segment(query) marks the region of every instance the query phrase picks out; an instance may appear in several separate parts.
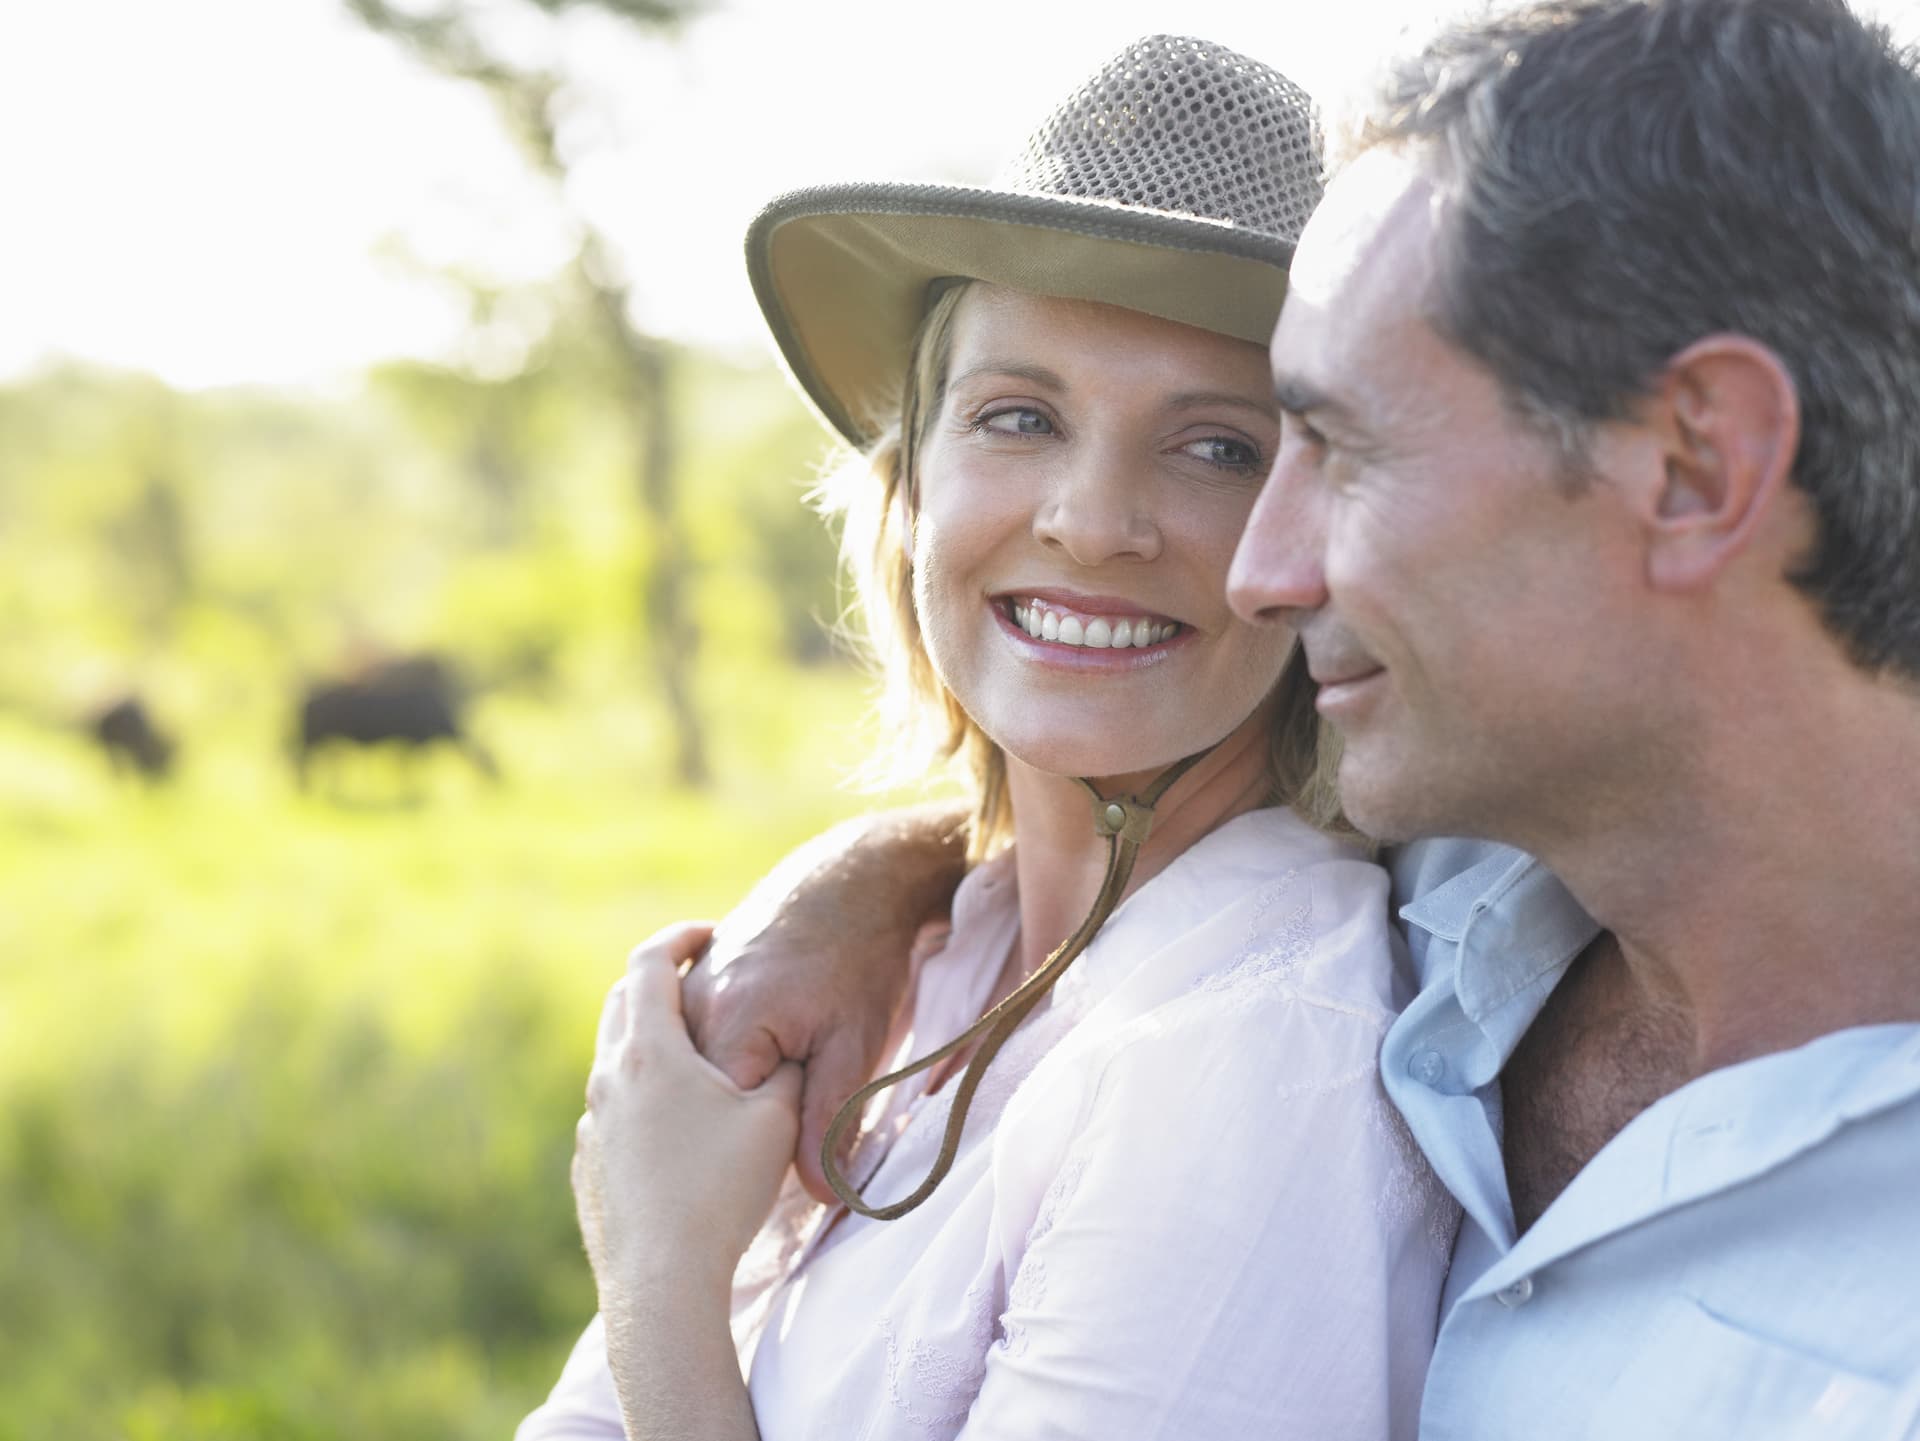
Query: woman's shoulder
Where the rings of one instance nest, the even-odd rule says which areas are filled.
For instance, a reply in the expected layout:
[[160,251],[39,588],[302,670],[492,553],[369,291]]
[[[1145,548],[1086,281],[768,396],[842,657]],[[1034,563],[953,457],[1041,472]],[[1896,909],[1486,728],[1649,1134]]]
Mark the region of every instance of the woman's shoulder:
[[1404,945],[1389,921],[1386,875],[1363,857],[1333,845],[1307,844],[1294,863],[1217,899],[1209,920],[1169,946],[1154,968],[1175,979],[1127,1015],[1113,1015],[1099,1042],[1083,1053],[1080,1126],[1097,1125],[1100,1114],[1129,1117],[1132,1124],[1155,1111],[1154,1097],[1177,1098],[1180,1113],[1209,1119],[1192,1137],[1164,1134],[1152,1145],[1170,1154],[1230,1144],[1254,1159],[1297,1154],[1301,1137],[1376,1136],[1393,1166],[1409,1163],[1378,1070],[1380,1044],[1413,990]]
[[1182,1089],[1296,1094],[1352,1087],[1376,1090],[1378,1048],[1412,990],[1403,947],[1386,920],[1383,905],[1351,894],[1342,876],[1304,873],[1278,879],[1220,917],[1232,934],[1223,935],[1183,980],[1113,1028],[1097,1068],[1105,1073],[1141,1071],[1185,1078]]
[[1143,936],[1161,953],[1151,969],[1172,980],[1161,1004],[1192,1009],[1269,1010],[1278,1007],[1308,1007],[1382,1031],[1413,993],[1402,941],[1390,921],[1388,875],[1355,844],[1317,831],[1290,811],[1271,807],[1239,816],[1196,844],[1136,896]]
[[1364,871],[1379,871],[1359,841],[1319,830],[1288,807],[1270,806],[1247,811],[1226,821],[1195,842],[1168,867],[1169,872],[1196,867],[1223,879],[1230,876],[1241,884],[1273,877],[1280,872],[1324,867],[1357,867]]
[[1144,1075],[1183,1094],[1304,1094],[1342,1088],[1374,1093],[1379,1043],[1412,990],[1403,946],[1389,921],[1387,876],[1356,849],[1314,831],[1289,813],[1262,811],[1240,817],[1198,844],[1134,896],[1090,954],[1057,984],[1058,1003],[1075,1017],[1074,1036],[1049,1059],[1049,1085],[1089,1106],[1124,1077]]
[[[1384,882],[1366,884],[1370,864],[1323,851],[1311,861],[1228,896],[1206,923],[1172,939],[1107,1000],[1112,1009],[1086,1015],[1075,1043],[1063,1044],[1029,1080],[1001,1148],[1007,1166],[1039,1176],[1070,1172],[1090,1147],[1106,1156],[1107,1193],[1125,1195],[1139,1167],[1170,1168],[1218,1195],[1265,1195],[1275,1176],[1305,1163],[1317,1167],[1313,1194],[1353,1198],[1417,1191],[1425,1170],[1379,1079],[1379,1050],[1404,988],[1394,980],[1403,953],[1387,920]],[[1263,1223],[1249,1211],[1245,1224],[1256,1231]]]

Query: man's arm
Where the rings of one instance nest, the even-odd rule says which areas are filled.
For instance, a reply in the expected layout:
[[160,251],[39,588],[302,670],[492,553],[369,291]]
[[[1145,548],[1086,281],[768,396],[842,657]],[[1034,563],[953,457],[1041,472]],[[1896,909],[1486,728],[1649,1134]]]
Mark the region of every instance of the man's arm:
[[685,979],[684,1004],[689,1028],[701,1052],[743,1090],[757,1088],[783,1059],[803,1062],[805,1071],[796,1166],[809,1193],[824,1201],[833,1200],[819,1163],[820,1142],[835,1110],[874,1073],[905,990],[914,935],[923,921],[944,911],[964,870],[964,813],[959,807],[925,807],[861,817],[836,827],[790,854],[719,926],[706,954]]

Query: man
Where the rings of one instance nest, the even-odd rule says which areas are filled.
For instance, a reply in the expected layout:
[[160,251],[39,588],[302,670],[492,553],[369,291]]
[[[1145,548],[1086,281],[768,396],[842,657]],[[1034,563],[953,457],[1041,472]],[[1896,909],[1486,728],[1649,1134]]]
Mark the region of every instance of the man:
[[[1424,987],[1383,1047],[1382,1079],[1440,1177],[1466,1208],[1422,1414],[1423,1437],[1902,1437],[1920,1428],[1920,752],[1920,86],[1912,67],[1834,0],[1565,0],[1451,33],[1399,74],[1302,238],[1271,358],[1287,434],[1235,560],[1229,596],[1241,615],[1297,628],[1344,748],[1341,797],[1354,821],[1387,840],[1470,835],[1524,850],[1428,841],[1398,853],[1402,916]],[[898,974],[872,963],[783,972],[773,954],[809,908],[860,907],[837,923],[894,945],[943,869],[941,850],[863,838],[827,863],[836,872],[719,978],[701,1040],[744,1083],[785,1054],[812,1057],[807,1135],[866,1064]],[[911,869],[889,914],[874,868]]]

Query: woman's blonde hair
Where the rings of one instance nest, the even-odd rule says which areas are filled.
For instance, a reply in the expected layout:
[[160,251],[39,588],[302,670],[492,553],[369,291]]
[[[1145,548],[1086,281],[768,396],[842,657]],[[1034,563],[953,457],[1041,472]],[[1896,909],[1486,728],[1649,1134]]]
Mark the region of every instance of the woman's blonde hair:
[[[1010,839],[1012,822],[1005,757],[941,683],[924,643],[913,598],[913,575],[903,523],[911,508],[919,454],[944,403],[955,313],[971,281],[948,282],[931,304],[916,333],[897,418],[865,452],[851,454],[831,470],[816,494],[822,513],[841,520],[840,552],[866,632],[858,640],[881,674],[883,715],[897,741],[883,759],[886,779],[923,778],[927,770],[961,756],[974,786],[968,857],[978,861]],[[1338,739],[1314,708],[1315,687],[1306,670],[1304,653],[1296,645],[1277,682],[1268,760],[1269,803],[1290,806],[1311,824],[1331,832],[1352,835],[1337,798]]]

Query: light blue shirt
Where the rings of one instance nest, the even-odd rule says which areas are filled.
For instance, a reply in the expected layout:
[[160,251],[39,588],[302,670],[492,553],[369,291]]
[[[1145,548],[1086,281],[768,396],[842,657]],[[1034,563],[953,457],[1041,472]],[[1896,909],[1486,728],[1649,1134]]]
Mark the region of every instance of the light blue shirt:
[[1514,850],[1476,842],[1430,840],[1407,847],[1394,860],[1395,887],[1422,990],[1388,1033],[1381,1052],[1384,1084],[1438,1175],[1465,1208],[1422,1408],[1421,1441],[1815,1441],[1901,1441],[1920,1436],[1920,1024],[1854,1028],[1701,1076],[1636,1116],[1517,1241],[1501,1152],[1500,1067],[1597,927],[1544,865]]

